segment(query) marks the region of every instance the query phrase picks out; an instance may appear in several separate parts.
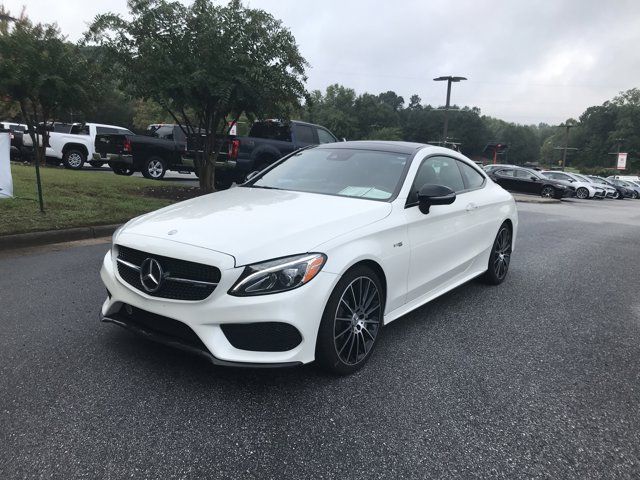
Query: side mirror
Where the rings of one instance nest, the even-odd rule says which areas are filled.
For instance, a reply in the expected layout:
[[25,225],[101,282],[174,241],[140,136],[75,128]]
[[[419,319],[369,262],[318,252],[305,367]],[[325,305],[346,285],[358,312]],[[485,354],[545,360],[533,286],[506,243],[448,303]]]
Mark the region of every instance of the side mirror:
[[536,181],[539,179],[535,176],[531,176],[530,179],[534,181]]
[[418,194],[419,206],[420,211],[424,214],[429,214],[430,206],[435,205],[445,205],[452,204],[456,198],[455,192],[446,186],[431,184],[425,184],[420,190]]
[[246,180],[244,181],[248,181],[255,177],[259,172],[260,171],[256,170],[251,172],[246,176]]

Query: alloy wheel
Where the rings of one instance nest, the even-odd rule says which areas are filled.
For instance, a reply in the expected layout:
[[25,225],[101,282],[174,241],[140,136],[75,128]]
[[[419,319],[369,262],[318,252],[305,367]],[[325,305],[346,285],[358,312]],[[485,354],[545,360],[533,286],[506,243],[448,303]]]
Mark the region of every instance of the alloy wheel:
[[164,171],[164,167],[161,161],[157,160],[151,160],[148,165],[147,168],[149,175],[153,178],[160,178],[162,175]]
[[82,157],[79,153],[73,152],[68,155],[67,160],[68,165],[73,168],[78,168],[81,166],[82,162]]
[[353,280],[345,289],[340,298],[334,320],[334,345],[338,356],[342,362],[348,365],[355,365],[365,360],[372,348],[379,331],[382,317],[380,294],[376,285],[370,278],[362,276]]
[[545,187],[541,192],[541,196],[547,198],[549,198],[553,196],[554,194],[554,189],[551,187]]
[[589,193],[587,189],[585,188],[579,188],[576,193],[577,198],[581,199],[585,199],[588,198]]
[[497,238],[493,254],[493,266],[495,275],[500,281],[506,276],[509,266],[512,248],[511,235],[509,228],[503,227],[500,231]]

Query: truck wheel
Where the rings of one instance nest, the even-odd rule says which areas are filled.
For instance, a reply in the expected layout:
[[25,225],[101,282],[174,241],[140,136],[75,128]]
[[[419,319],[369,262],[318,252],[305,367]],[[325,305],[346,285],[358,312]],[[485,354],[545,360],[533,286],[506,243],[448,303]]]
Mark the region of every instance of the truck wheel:
[[225,190],[230,188],[233,182],[233,179],[231,175],[225,175],[220,172],[216,172],[214,180],[215,188],[217,190]]
[[154,179],[158,180],[163,178],[166,172],[166,166],[164,160],[158,157],[151,157],[145,161],[142,173],[145,178]]
[[104,164],[104,162],[98,161],[89,161],[89,163],[92,167],[97,168],[99,168],[103,166]]
[[134,169],[126,166],[120,165],[113,163],[109,163],[109,166],[116,175],[132,176],[135,171]]
[[86,155],[82,151],[77,149],[71,148],[64,152],[62,161],[65,168],[77,170],[82,169],[83,166],[86,160]]

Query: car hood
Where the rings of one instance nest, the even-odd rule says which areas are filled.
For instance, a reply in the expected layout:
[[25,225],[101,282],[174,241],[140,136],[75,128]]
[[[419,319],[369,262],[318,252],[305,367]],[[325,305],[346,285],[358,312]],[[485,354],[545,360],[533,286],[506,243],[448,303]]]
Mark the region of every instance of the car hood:
[[291,191],[238,187],[182,202],[136,218],[127,223],[119,233],[156,237],[218,251],[234,257],[236,266],[312,251],[314,247],[341,235],[382,219],[390,214],[392,207],[390,203],[379,201]]

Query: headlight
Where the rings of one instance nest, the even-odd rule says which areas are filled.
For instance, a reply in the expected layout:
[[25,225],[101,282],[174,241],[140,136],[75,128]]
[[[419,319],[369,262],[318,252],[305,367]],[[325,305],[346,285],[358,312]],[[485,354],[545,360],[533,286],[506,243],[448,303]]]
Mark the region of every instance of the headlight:
[[306,284],[318,274],[326,261],[327,256],[318,252],[296,256],[281,258],[246,266],[240,277],[228,293],[235,296],[250,296],[270,294],[291,290]]

